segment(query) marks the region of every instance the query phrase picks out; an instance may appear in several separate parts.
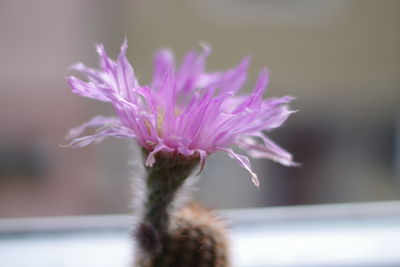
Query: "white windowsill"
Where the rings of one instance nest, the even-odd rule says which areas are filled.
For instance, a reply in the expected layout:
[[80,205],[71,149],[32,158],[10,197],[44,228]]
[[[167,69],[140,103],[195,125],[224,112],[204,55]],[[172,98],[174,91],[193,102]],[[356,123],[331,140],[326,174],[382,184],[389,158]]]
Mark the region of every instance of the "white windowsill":
[[[384,202],[265,208],[234,210],[225,210],[220,212],[224,217],[228,218],[231,226],[232,255],[234,266],[400,266],[400,202]],[[132,242],[129,235],[131,217],[127,215],[107,215],[105,216],[86,216],[47,218],[0,219],[0,266],[8,267],[21,266],[39,267],[56,266],[130,266],[132,258]]]

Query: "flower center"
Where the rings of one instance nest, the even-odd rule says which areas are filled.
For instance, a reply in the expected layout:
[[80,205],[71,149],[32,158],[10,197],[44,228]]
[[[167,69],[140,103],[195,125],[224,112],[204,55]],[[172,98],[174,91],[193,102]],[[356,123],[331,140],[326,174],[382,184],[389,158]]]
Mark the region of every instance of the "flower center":
[[158,135],[161,136],[161,132],[165,116],[165,110],[162,108],[158,108],[157,117],[157,123]]
[[[161,136],[162,132],[162,129],[165,117],[165,112],[164,108],[160,107],[158,107],[157,110],[157,116],[156,120],[157,130],[158,135]],[[150,134],[151,132],[151,125],[150,121],[146,120],[144,122],[147,129]],[[177,108],[175,110],[175,115],[176,117],[180,115],[182,112],[182,110]]]

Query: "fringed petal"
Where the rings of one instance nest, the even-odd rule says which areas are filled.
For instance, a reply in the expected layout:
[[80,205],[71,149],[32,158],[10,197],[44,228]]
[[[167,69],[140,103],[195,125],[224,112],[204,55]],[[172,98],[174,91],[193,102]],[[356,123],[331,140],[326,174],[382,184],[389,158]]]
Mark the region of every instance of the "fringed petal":
[[106,96],[104,94],[100,86],[92,82],[84,82],[79,79],[75,77],[71,76],[72,77],[68,77],[68,82],[73,92],[78,95],[98,100],[106,102],[110,102],[110,99]]
[[103,72],[110,76],[115,82],[116,78],[116,63],[110,58],[109,58],[103,45],[101,44],[97,44],[96,47],[97,53],[99,54],[100,58],[100,62]]
[[279,107],[268,109],[263,112],[262,109],[255,114],[250,116],[246,123],[242,123],[241,126],[237,128],[235,133],[242,134],[250,134],[261,131],[266,130],[268,131],[281,126],[288,118],[292,114],[298,111],[289,110],[287,106],[279,106]]
[[199,171],[196,173],[196,177],[197,176],[201,173],[204,168],[206,159],[208,156],[207,152],[203,150],[199,149],[196,151],[199,153],[200,159],[200,167]]
[[174,56],[173,55],[171,51],[167,49],[164,49],[157,52],[154,57],[154,70],[151,87],[155,89],[159,89],[165,77],[168,73],[173,73],[175,68]]
[[65,146],[74,148],[87,146],[88,145],[92,143],[97,143],[102,141],[105,137],[112,136],[118,138],[134,138],[136,137],[134,133],[129,129],[125,127],[109,126],[107,126],[100,129],[93,135],[81,137],[73,139],[70,143]]
[[91,81],[95,83],[99,83],[102,84],[107,83],[107,78],[102,71],[101,71],[87,67],[82,63],[78,63],[73,65],[70,67],[70,70],[73,70],[81,72],[85,74],[89,79]]
[[237,139],[236,143],[239,147],[243,149],[246,153],[252,157],[257,158],[264,158],[272,160],[286,166],[299,166],[300,164],[293,161],[293,158],[291,154],[279,146],[274,142],[268,138],[261,134],[258,134],[254,136],[261,138],[264,144],[260,144],[252,137],[242,137]]
[[243,112],[247,112],[247,114],[249,110],[254,109],[259,106],[261,106],[262,100],[262,96],[269,81],[269,73],[267,69],[262,69],[259,74],[257,81],[252,93],[246,98],[244,100],[232,113],[234,114],[238,114]]
[[296,110],[289,110],[288,106],[284,105],[284,106],[279,107],[277,111],[271,114],[271,116],[266,120],[261,121],[267,126],[265,127],[261,128],[267,130],[280,127],[288,118],[290,115],[297,112]]
[[204,75],[205,69],[206,60],[211,51],[207,45],[202,45],[203,51],[199,53],[193,51],[186,54],[183,60],[179,69],[176,74],[177,88],[178,91],[184,94],[188,94],[192,92],[199,87],[201,87],[199,83]]
[[163,144],[157,144],[154,148],[149,154],[145,162],[145,164],[147,167],[151,167],[154,165],[155,161],[155,156],[158,152],[163,151],[165,151],[170,152],[174,150]]
[[217,150],[226,152],[230,157],[236,160],[239,164],[241,166],[247,170],[251,175],[252,179],[252,181],[256,187],[259,187],[259,181],[257,176],[256,173],[253,172],[251,168],[251,164],[249,160],[246,156],[235,153],[232,149],[228,148],[218,148]]
[[103,127],[107,125],[112,125],[117,126],[115,125],[120,125],[120,122],[118,118],[112,117],[96,116],[87,122],[77,127],[70,129],[67,135],[66,140],[70,140],[77,137],[83,133],[88,127]]
[[126,38],[121,48],[121,51],[118,57],[116,68],[116,85],[118,86],[118,90],[121,96],[133,102],[136,102],[136,94],[135,89],[139,86],[132,67],[128,61],[126,57],[126,51],[128,47]]
[[221,93],[224,93],[228,92],[237,93],[241,88],[247,79],[247,72],[249,65],[250,61],[250,57],[245,57],[239,64],[239,65],[234,68],[220,74],[220,79],[216,82],[219,88]]

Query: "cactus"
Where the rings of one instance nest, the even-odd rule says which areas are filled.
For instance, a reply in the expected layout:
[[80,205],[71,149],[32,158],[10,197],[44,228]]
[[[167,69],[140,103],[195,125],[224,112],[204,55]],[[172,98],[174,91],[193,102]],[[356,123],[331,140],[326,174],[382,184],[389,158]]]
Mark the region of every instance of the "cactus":
[[[68,137],[70,147],[82,147],[94,142],[98,142],[109,136],[120,138],[135,139],[147,155],[146,199],[144,203],[144,214],[134,231],[138,247],[138,264],[142,266],[227,266],[226,246],[221,229],[212,225],[221,223],[207,212],[196,209],[189,209],[178,214],[174,201],[191,173],[200,163],[204,165],[205,160],[212,152],[223,151],[249,172],[255,185],[259,186],[257,174],[253,172],[248,156],[235,153],[231,146],[237,146],[251,156],[259,158],[267,158],[287,166],[299,166],[292,160],[292,155],[271,141],[264,133],[280,126],[292,112],[286,105],[294,99],[290,96],[264,100],[262,97],[269,80],[269,75],[266,69],[261,70],[252,94],[241,96],[237,95],[246,79],[249,59],[245,58],[238,66],[223,72],[205,72],[205,63],[210,50],[205,47],[203,53],[189,52],[185,57],[180,67],[176,68],[174,58],[170,50],[161,50],[155,54],[155,64],[153,80],[148,86],[140,84],[126,56],[128,44],[126,39],[121,47],[121,51],[116,61],[109,58],[102,44],[96,46],[101,60],[101,70],[88,68],[82,64],[76,64],[72,68],[86,74],[88,81],[84,81],[72,76],[67,79],[73,92],[79,95],[102,101],[111,102],[116,112],[116,119],[98,116],[80,126],[70,130]],[[87,127],[100,127],[94,135],[79,137]],[[209,218],[201,223],[201,218]]]
[[175,200],[178,194],[183,190],[185,182],[199,164],[199,159],[195,157],[190,158],[158,153],[156,162],[153,167],[147,169],[146,185],[147,189],[147,194],[144,204],[144,215],[134,231],[137,245],[136,266],[147,267],[189,266],[194,267],[200,266],[215,267],[228,267],[227,243],[226,230],[223,222],[214,214],[198,205],[189,205],[179,210],[175,208]]

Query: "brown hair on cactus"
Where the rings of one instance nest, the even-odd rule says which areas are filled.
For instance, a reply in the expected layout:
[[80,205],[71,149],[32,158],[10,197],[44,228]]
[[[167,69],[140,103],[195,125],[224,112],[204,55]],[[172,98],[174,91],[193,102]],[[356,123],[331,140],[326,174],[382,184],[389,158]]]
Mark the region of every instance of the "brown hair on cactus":
[[163,238],[161,251],[156,257],[147,259],[141,258],[138,259],[138,266],[149,267],[156,267],[160,266],[167,267],[188,267],[225,267],[229,266],[227,230],[223,220],[219,218],[213,211],[208,210],[196,204],[191,204],[180,210],[173,215],[170,228],[168,232]]

